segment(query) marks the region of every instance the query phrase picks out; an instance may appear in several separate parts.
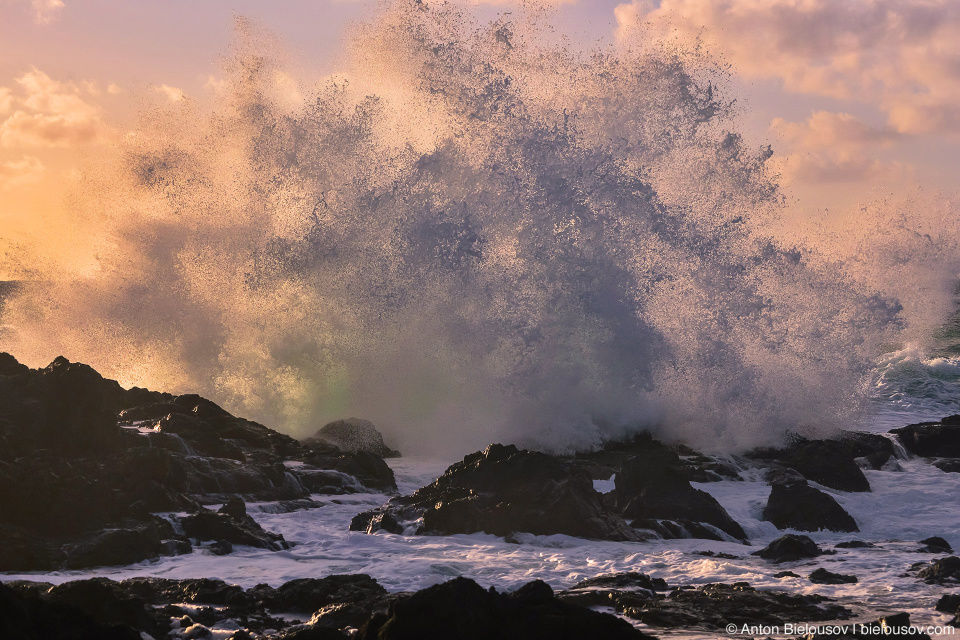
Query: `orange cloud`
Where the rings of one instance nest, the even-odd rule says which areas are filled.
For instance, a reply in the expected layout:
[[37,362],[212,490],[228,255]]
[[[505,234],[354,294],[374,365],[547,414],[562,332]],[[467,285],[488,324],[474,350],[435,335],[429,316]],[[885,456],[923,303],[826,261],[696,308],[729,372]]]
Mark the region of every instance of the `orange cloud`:
[[164,84],[154,87],[154,91],[164,96],[173,102],[177,102],[181,101],[185,98],[185,94],[181,89]]
[[618,36],[627,41],[648,31],[691,41],[704,37],[716,45],[744,76],[780,79],[789,91],[876,103],[887,113],[889,124],[902,133],[920,134],[940,132],[960,133],[960,24],[960,3],[951,1],[907,2],[894,0],[663,0],[657,8],[648,0],[641,0],[617,6]]
[[[0,124],[0,145],[7,147],[19,147],[26,148],[68,146],[96,141],[108,130],[101,118],[101,108],[85,100],[84,93],[92,93],[90,84],[85,90],[75,84],[56,81],[41,71],[34,68],[16,80],[23,92],[23,96],[13,96],[9,89],[5,89],[9,101],[7,111],[14,102],[21,107]],[[0,107],[4,94],[0,93]]]
[[39,24],[47,24],[54,20],[65,5],[61,0],[31,0],[31,4],[33,9],[35,21]]
[[5,87],[0,87],[0,115],[2,115],[9,112],[13,103],[13,98],[11,90]]
[[850,114],[818,111],[802,122],[789,122],[781,118],[773,119],[770,130],[779,136],[789,154],[783,161],[783,173],[788,180],[815,183],[862,181],[879,177],[898,175],[904,171],[904,167],[898,163],[882,161],[874,156],[877,150],[891,146],[903,136],[892,129],[872,127]]
[[0,163],[0,189],[5,190],[10,190],[25,185],[38,182],[42,179],[47,169],[38,158],[31,156],[25,156],[22,160]]

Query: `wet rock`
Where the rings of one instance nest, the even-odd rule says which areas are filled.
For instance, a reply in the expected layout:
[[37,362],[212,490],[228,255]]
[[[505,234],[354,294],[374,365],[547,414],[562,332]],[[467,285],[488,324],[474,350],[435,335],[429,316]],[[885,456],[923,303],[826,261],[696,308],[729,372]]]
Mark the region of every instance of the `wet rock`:
[[919,570],[918,577],[928,584],[943,584],[960,582],[960,558],[955,556],[951,556],[946,558],[940,559],[925,567]]
[[[423,516],[423,525],[417,534],[446,534],[484,532],[501,536],[520,531],[537,535],[563,534],[586,538],[614,540],[639,540],[639,535],[618,516],[606,511],[588,475],[581,470],[552,456],[518,449],[514,446],[492,445],[484,451],[466,456],[463,461],[452,466],[432,484],[420,489],[410,496],[395,498],[374,514],[389,513],[399,524]],[[355,519],[351,528],[366,530],[374,516],[365,514]]]
[[875,638],[892,638],[898,640],[912,638],[920,640],[930,640],[930,636],[915,628],[911,629],[910,624],[910,616],[906,612],[892,615],[867,623],[860,623],[843,625],[845,632],[840,634],[834,633],[815,633],[804,636],[804,640],[826,640],[830,639],[853,640],[869,640]]
[[891,430],[891,433],[896,434],[903,445],[909,452],[924,457],[960,458],[960,421],[954,416],[948,416],[939,422],[919,423]]
[[132,628],[120,625],[99,623],[73,605],[26,590],[16,590],[0,583],[0,609],[3,613],[0,617],[0,638],[7,638],[19,640],[50,640],[56,638],[66,638],[82,640],[142,640],[141,634]]
[[955,614],[960,612],[960,595],[952,594],[944,594],[936,604],[936,610],[944,613]]
[[143,560],[157,557],[161,551],[161,542],[159,528],[151,523],[140,526],[122,529],[108,529],[95,533],[68,547],[64,568],[74,570],[102,566],[112,566],[132,564]]
[[706,492],[693,488],[678,469],[678,456],[669,450],[653,449],[646,454],[634,456],[623,462],[620,472],[616,474],[614,497],[619,512],[626,518],[638,519],[642,521],[663,520],[709,524],[738,540],[746,540],[746,534],[715,499]]
[[817,531],[825,529],[831,531],[858,532],[859,529],[854,519],[829,495],[803,483],[794,482],[789,484],[774,484],[766,506],[763,512],[763,520],[771,522],[779,529],[793,529],[803,531]]
[[277,610],[311,613],[331,604],[356,603],[373,600],[386,596],[388,592],[375,580],[367,574],[354,574],[350,575],[333,575],[319,579],[298,579],[288,582],[277,588],[274,595],[265,602]]
[[807,536],[791,534],[787,534],[776,539],[763,549],[752,554],[777,563],[787,562],[816,557],[823,553],[813,540]]
[[660,578],[652,578],[645,574],[636,572],[626,572],[617,574],[603,575],[581,581],[572,586],[570,590],[591,588],[606,589],[644,589],[650,591],[664,591],[668,589],[667,582]]
[[745,582],[731,584],[711,584],[699,586],[694,589],[677,589],[662,599],[651,600],[639,606],[616,607],[624,616],[654,627],[696,629],[715,631],[724,630],[730,625],[782,625],[786,622],[837,620],[847,619],[853,615],[851,611],[818,594],[808,595],[791,594],[772,591],[758,591]]
[[788,447],[753,450],[749,455],[754,459],[775,461],[797,471],[807,479],[837,490],[853,492],[861,492],[870,491],[869,483],[854,459],[879,452],[888,457],[894,453],[892,444],[885,437],[853,432],[846,432],[837,438],[824,440],[810,440],[798,437]]
[[861,548],[873,548],[877,546],[872,543],[859,540],[853,540],[851,541],[847,541],[835,544],[835,548],[850,548],[854,549]]
[[352,453],[361,452],[371,453],[382,458],[400,457],[400,453],[386,446],[380,433],[370,421],[356,418],[348,418],[329,423],[318,430],[313,438],[330,444],[343,451]]
[[449,582],[426,589],[396,601],[386,615],[376,615],[357,633],[358,640],[390,640],[404,638],[457,638],[461,640],[525,640],[575,638],[603,638],[612,640],[649,637],[617,617],[563,602],[555,597],[551,588],[541,581],[531,582],[510,595],[485,590],[470,579],[458,578]]
[[247,517],[246,505],[242,498],[233,495],[217,512],[235,519],[241,519]]
[[945,473],[960,473],[960,458],[941,458],[943,459],[934,460],[931,464]]
[[816,584],[827,584],[831,585],[844,584],[854,584],[858,582],[857,576],[834,573],[823,568],[819,568],[810,574],[809,580]]
[[405,531],[402,524],[398,522],[394,515],[388,511],[381,511],[375,510],[360,513],[351,520],[350,531],[362,531],[368,534],[372,534],[378,531],[384,531],[388,533],[401,534]]
[[126,593],[120,584],[104,577],[69,582],[53,587],[47,592],[49,598],[75,607],[100,625],[111,626],[119,625],[133,629],[145,631],[156,637],[162,637],[169,629],[169,624],[164,620],[155,616],[143,599]]
[[773,577],[780,579],[789,577],[794,578],[800,578],[801,576],[791,571],[784,571],[776,573]]
[[244,545],[273,550],[279,550],[289,548],[281,535],[267,532],[250,516],[245,516],[237,518],[221,513],[215,513],[204,508],[195,513],[179,518],[179,522],[186,536],[200,540],[226,541],[230,543]]
[[921,544],[926,545],[920,551],[931,553],[950,553],[953,551],[949,543],[941,537],[933,536],[920,541]]

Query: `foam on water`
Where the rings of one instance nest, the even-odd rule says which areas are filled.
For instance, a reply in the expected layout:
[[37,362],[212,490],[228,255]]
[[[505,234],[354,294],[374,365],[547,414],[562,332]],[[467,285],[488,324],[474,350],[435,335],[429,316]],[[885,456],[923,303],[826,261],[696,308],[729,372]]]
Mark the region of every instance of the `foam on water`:
[[[902,611],[911,612],[914,624],[942,624],[947,618],[932,609],[944,587],[926,585],[905,572],[911,565],[937,556],[918,553],[920,540],[937,534],[956,548],[960,548],[960,474],[947,474],[919,459],[900,461],[904,472],[865,471],[873,490],[869,493],[844,493],[817,486],[834,497],[859,522],[860,534],[808,533],[826,550],[845,540],[860,539],[877,543],[874,549],[839,549],[836,555],[778,565],[748,555],[783,533],[759,518],[771,489],[752,472],[744,472],[745,480],[694,484],[714,496],[745,529],[752,545],[700,540],[677,540],[628,543],[590,541],[564,536],[518,535],[518,545],[487,534],[444,536],[404,536],[382,533],[372,535],[347,531],[352,515],[384,502],[382,495],[314,496],[324,507],[282,514],[259,511],[257,504],[249,504],[250,513],[266,528],[280,533],[296,545],[288,551],[272,552],[238,546],[231,556],[217,556],[205,551],[120,568],[3,576],[4,580],[25,578],[59,583],[96,574],[118,580],[136,575],[172,578],[217,577],[249,588],[262,581],[275,586],[292,579],[343,573],[369,573],[391,591],[416,590],[460,576],[471,577],[483,585],[512,590],[534,579],[543,579],[557,590],[602,573],[638,571],[666,579],[670,585],[691,585],[744,580],[759,588],[821,594],[836,598],[863,617]],[[447,465],[439,460],[391,460],[401,492],[408,493],[434,479]],[[859,577],[858,585],[817,585],[805,577],[818,567]],[[737,559],[724,559],[695,555],[704,550],[734,554]],[[774,572],[791,569],[802,578],[772,578]]]

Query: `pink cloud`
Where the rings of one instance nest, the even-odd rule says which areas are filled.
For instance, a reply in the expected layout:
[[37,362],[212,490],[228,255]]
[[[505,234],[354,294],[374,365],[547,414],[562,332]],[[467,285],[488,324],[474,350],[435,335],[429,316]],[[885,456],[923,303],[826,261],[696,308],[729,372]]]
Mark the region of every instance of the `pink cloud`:
[[886,112],[891,126],[904,133],[960,132],[960,109],[954,106],[960,101],[960,2],[906,2],[894,0],[663,0],[657,8],[648,0],[639,0],[617,6],[618,36],[626,41],[648,31],[692,41],[704,37],[717,47],[747,77],[780,79],[788,91],[876,103]]

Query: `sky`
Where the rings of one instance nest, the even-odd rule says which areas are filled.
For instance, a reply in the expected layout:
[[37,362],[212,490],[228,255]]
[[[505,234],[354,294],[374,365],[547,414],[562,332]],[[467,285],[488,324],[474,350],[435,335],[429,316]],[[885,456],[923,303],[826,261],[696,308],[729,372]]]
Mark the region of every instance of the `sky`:
[[[617,46],[637,30],[692,46],[699,42],[731,68],[731,88],[741,108],[739,125],[755,145],[771,144],[784,189],[798,215],[854,209],[864,203],[921,189],[953,195],[960,160],[960,0],[552,0],[548,21],[579,48]],[[68,233],[72,182],[88,158],[130,132],[136,117],[157,105],[214,100],[238,16],[250,19],[271,33],[289,58],[298,83],[318,82],[336,69],[352,25],[377,11],[377,0],[206,0],[200,3],[181,0],[0,0],[0,278],[23,277],[39,254],[83,270],[90,250]],[[529,0],[472,1],[478,12],[493,15],[531,5]]]

